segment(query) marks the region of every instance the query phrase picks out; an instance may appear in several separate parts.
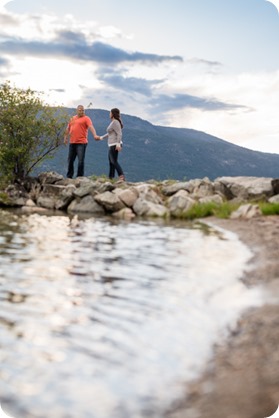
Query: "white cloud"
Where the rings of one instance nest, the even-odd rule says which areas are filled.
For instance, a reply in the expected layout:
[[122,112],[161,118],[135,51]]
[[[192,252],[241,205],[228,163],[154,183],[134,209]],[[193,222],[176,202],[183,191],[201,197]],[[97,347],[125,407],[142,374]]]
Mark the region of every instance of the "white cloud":
[[[187,91],[206,97],[210,97],[213,95],[223,102],[233,103],[245,106],[244,108],[229,110],[222,110],[215,112],[207,112],[195,109],[186,109],[169,113],[169,123],[173,126],[181,126],[204,131],[243,146],[261,150],[266,149],[267,151],[279,153],[279,127],[278,118],[279,98],[278,94],[279,86],[279,71],[274,72],[248,73],[234,75],[236,74],[222,74],[214,75],[210,74],[204,75],[201,79],[200,75],[192,76],[191,80],[187,82]],[[177,84],[176,89],[180,91],[182,87]]]
[[116,38],[120,39],[124,38],[125,39],[132,40],[134,36],[135,35],[131,34],[127,35],[122,32],[122,30],[117,27],[113,26],[100,26],[96,33],[97,33],[98,36],[105,39],[112,39]]
[[[152,66],[141,60],[124,64],[116,61],[111,70],[111,76],[106,78],[100,76],[100,62],[87,59],[81,64],[74,57],[60,54],[60,60],[50,59],[48,55],[35,58],[25,53],[20,59],[6,52],[2,57],[2,69],[10,57],[9,72],[11,81],[23,87],[29,87],[49,93],[50,101],[74,107],[77,101],[86,101],[93,96],[95,107],[109,108],[116,103],[124,104],[125,108],[124,113],[134,114],[155,123],[201,130],[240,145],[279,152],[277,144],[278,132],[277,113],[279,105],[278,91],[279,87],[279,71],[255,73],[229,73],[226,67],[221,61],[202,58],[190,58],[183,64],[178,58],[171,61],[159,60]],[[107,46],[106,56],[117,55],[123,52],[127,55],[126,51],[120,49],[119,45],[125,40],[132,39],[132,35],[127,35],[123,30],[111,25],[103,26],[98,21],[79,21],[70,13],[61,18],[54,15],[18,15],[5,11],[1,32],[7,39],[44,42],[50,46],[60,33],[59,41],[63,42],[63,34],[69,38],[71,33],[76,41],[80,35],[86,44],[87,52],[93,41],[106,39],[111,44],[101,44]],[[160,98],[165,100],[166,111],[160,114]],[[151,94],[152,100],[140,93],[145,91]],[[201,109],[190,107],[196,103],[202,103]],[[9,2],[0,0],[0,7],[4,7]],[[147,54],[135,53],[139,55],[151,55],[147,50]],[[187,106],[183,109],[183,100]]]
[[12,1],[14,0],[0,0],[0,11],[4,10],[6,5]]

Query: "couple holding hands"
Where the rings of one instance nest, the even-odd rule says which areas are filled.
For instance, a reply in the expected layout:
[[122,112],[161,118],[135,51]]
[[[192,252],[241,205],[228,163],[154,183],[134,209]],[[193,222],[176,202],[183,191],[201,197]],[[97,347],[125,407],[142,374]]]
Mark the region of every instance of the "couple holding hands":
[[108,138],[108,144],[109,150],[108,154],[109,162],[109,178],[113,179],[115,175],[115,171],[117,171],[120,180],[125,181],[124,173],[118,161],[118,154],[122,147],[122,132],[123,124],[120,115],[119,109],[115,108],[111,109],[110,114],[111,122],[107,128],[107,133],[102,136],[98,136],[91,120],[85,113],[84,106],[80,105],[77,108],[77,114],[70,119],[64,135],[64,143],[68,144],[68,136],[70,136],[69,152],[68,157],[68,165],[67,178],[73,178],[74,172],[74,162],[77,156],[78,158],[78,167],[77,176],[84,176],[84,167],[85,153],[88,141],[87,137],[88,135],[88,131],[89,129],[96,141]]

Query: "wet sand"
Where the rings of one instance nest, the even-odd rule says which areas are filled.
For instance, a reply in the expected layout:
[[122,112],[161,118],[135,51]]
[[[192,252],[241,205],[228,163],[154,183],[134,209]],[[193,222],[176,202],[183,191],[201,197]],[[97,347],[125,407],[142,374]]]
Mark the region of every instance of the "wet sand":
[[213,218],[206,218],[210,223],[236,233],[241,241],[251,248],[254,255],[242,280],[247,286],[262,285],[270,292],[270,301],[260,308],[248,310],[238,322],[237,326],[232,332],[228,340],[215,346],[215,354],[202,377],[185,388],[185,399],[175,405],[167,415],[167,418],[263,418],[272,415],[278,406],[279,402],[279,216],[262,216],[247,220],[224,220]]

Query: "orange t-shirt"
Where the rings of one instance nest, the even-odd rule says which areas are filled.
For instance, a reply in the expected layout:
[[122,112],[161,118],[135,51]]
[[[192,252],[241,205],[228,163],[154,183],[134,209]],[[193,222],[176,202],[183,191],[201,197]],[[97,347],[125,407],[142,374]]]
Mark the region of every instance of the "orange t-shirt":
[[88,136],[88,127],[92,125],[92,121],[89,117],[85,115],[81,117],[79,117],[76,115],[71,118],[71,119],[68,126],[70,135],[70,143],[81,143],[83,144],[88,143],[87,134]]

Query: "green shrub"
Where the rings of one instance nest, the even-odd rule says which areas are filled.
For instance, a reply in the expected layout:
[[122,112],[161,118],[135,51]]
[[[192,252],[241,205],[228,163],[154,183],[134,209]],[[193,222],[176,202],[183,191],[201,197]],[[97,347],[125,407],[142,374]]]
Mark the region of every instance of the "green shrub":
[[66,113],[59,107],[54,108],[44,103],[40,95],[42,94],[29,89],[24,90],[11,86],[8,81],[0,86],[0,177],[13,181],[18,178],[23,178],[30,173],[33,168],[47,158],[50,158],[55,150],[63,143],[63,135],[67,121]]

